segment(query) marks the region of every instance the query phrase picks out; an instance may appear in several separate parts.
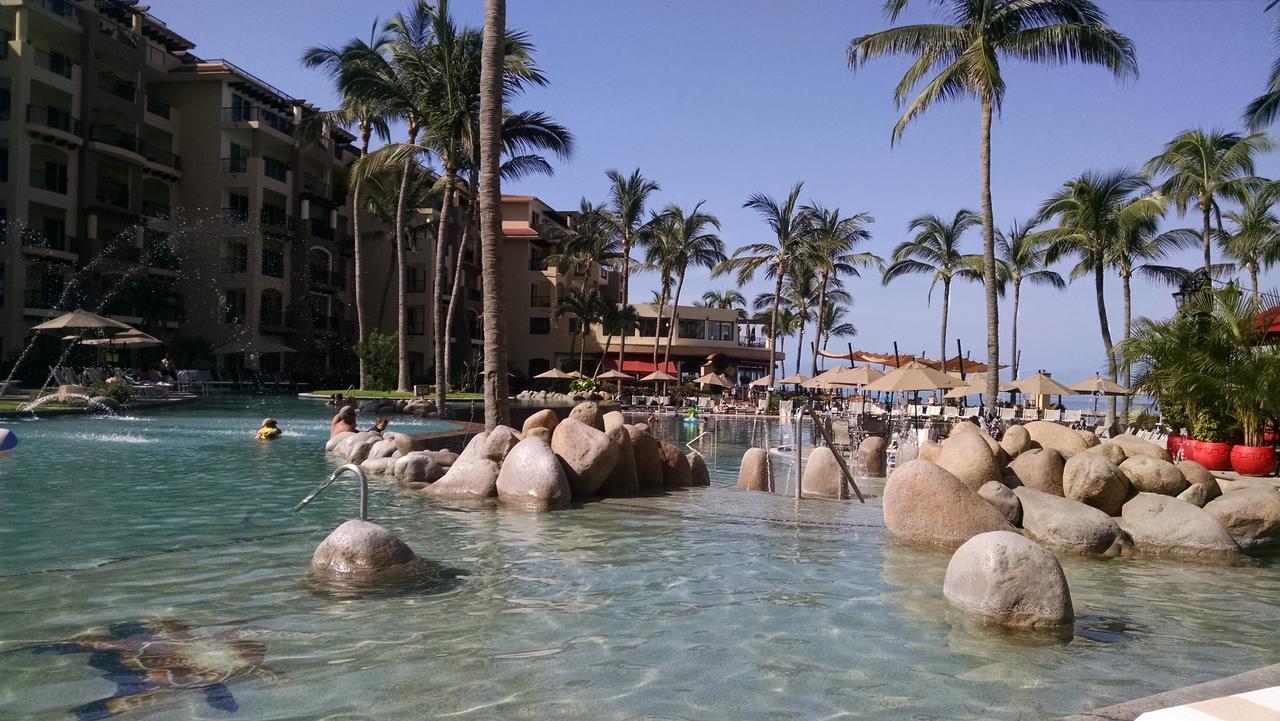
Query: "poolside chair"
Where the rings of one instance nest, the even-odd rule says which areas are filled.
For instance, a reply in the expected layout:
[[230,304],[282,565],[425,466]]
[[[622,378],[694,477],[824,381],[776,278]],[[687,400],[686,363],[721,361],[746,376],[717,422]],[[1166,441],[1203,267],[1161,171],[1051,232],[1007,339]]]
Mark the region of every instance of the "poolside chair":
[[1024,422],[1031,422],[1039,419],[1039,412],[1037,409],[1029,408],[1023,408],[1018,416],[1018,419]]
[[955,419],[960,417],[960,408],[953,406],[946,406],[943,410],[943,417],[949,419]]
[[942,416],[942,407],[933,405],[929,405],[925,407],[925,415],[930,418]]
[[1013,408],[1001,408],[999,414],[999,418],[1004,421],[1012,421],[1016,419],[1017,409]]
[[1069,424],[1081,423],[1083,418],[1083,412],[1080,410],[1067,410],[1063,412],[1062,421]]
[[1056,422],[1062,421],[1063,411],[1055,409],[1049,409],[1044,411],[1043,410],[1042,420]]

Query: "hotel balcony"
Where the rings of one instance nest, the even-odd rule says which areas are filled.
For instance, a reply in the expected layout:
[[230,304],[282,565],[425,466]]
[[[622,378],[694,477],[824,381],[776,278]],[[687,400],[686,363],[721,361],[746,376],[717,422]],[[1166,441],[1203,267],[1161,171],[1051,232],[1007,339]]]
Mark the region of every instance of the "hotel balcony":
[[274,206],[263,206],[260,212],[260,225],[280,230],[291,230],[293,227],[293,218],[281,208]]
[[42,138],[62,147],[77,147],[83,144],[81,122],[68,112],[57,108],[34,105],[28,105],[26,115],[27,124],[29,129],[39,134]]
[[100,126],[94,125],[90,127],[89,139],[95,149],[132,162],[142,164],[148,162],[142,153],[142,144],[139,137],[109,126]]
[[327,268],[319,267],[313,267],[309,269],[308,278],[311,286],[321,289],[332,291],[340,290],[345,288],[345,273],[331,271]]
[[248,258],[245,256],[233,256],[231,257],[225,257],[221,258],[220,265],[222,273],[233,274],[243,273],[247,271],[248,263]]

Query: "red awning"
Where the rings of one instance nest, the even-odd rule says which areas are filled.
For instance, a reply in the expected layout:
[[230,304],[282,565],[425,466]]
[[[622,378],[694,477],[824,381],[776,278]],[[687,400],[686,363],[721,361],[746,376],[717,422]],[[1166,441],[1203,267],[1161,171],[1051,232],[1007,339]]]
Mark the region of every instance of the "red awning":
[[1260,328],[1265,327],[1268,336],[1280,335],[1280,306],[1275,306],[1259,314],[1255,322],[1257,323]]
[[[622,371],[631,374],[647,374],[659,369],[673,375],[678,375],[678,367],[676,362],[659,362],[656,366],[652,361],[638,360],[624,360]],[[610,368],[616,368],[616,360],[609,360],[604,365]]]

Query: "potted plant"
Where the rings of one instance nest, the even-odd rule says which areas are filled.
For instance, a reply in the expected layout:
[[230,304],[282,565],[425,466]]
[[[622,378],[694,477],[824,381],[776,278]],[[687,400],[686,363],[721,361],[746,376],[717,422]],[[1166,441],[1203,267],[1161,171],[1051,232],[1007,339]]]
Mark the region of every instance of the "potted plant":
[[1230,387],[1228,397],[1242,434],[1242,443],[1233,447],[1230,453],[1230,467],[1243,476],[1270,476],[1276,471],[1277,463],[1274,448],[1266,442],[1264,432],[1268,406],[1274,403],[1276,394],[1280,392],[1280,355],[1272,348],[1253,346],[1241,351],[1230,369],[1230,375],[1226,380]]
[[1193,441],[1184,446],[1184,451],[1189,450],[1185,455],[1190,459],[1199,463],[1209,470],[1215,471],[1229,470],[1231,466],[1230,462],[1231,444],[1226,442],[1227,432],[1221,414],[1202,408],[1193,426]]

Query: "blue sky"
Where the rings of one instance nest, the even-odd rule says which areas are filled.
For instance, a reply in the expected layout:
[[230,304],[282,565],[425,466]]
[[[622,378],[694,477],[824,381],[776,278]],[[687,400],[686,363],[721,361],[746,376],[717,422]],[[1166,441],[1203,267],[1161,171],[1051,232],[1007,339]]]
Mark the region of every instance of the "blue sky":
[[[575,132],[578,148],[572,163],[559,164],[554,177],[529,179],[504,187],[504,191],[535,194],[558,208],[575,208],[580,197],[605,200],[605,170],[639,167],[663,186],[656,204],[708,202],[706,208],[720,217],[729,249],[765,237],[768,229],[741,203],[754,192],[783,196],[795,181],[805,180],[805,199],[876,216],[871,249],[885,256],[905,238],[908,219],[925,212],[947,215],[979,204],[978,106],[968,101],[935,109],[915,124],[895,148],[888,137],[898,116],[891,93],[907,62],[888,58],[851,74],[844,57],[850,38],[887,27],[878,0],[690,0],[508,0],[508,25],[528,32],[552,84],[518,99],[517,107],[547,111]],[[994,130],[993,191],[997,226],[1026,218],[1065,180],[1087,170],[1139,166],[1180,130],[1194,126],[1236,128],[1242,107],[1260,90],[1276,50],[1270,41],[1275,12],[1264,14],[1262,0],[1101,0],[1115,27],[1135,40],[1141,77],[1122,85],[1098,68],[1006,65],[1009,93]],[[407,5],[395,0],[220,0],[216,7],[188,0],[154,0],[151,12],[198,44],[197,54],[226,57],[287,91],[326,107],[335,101],[327,77],[300,67],[298,59],[309,44],[340,44],[352,36],[367,36],[375,16],[384,19]],[[1019,334],[1023,369],[1044,368],[1069,381],[1094,373],[1104,362],[1091,281],[1077,281],[1065,292],[1036,288],[1024,291]],[[878,278],[853,279],[855,347],[938,353],[940,298],[927,305],[928,280],[922,277],[882,286]],[[949,335],[985,360],[985,327],[981,291],[961,283],[953,292]],[[1134,315],[1164,316],[1173,308],[1169,289],[1139,283],[1135,290]],[[688,301],[732,281],[697,272],[685,284]],[[453,13],[464,22],[479,26],[483,2],[454,0]],[[1119,281],[1108,277],[1113,336],[1120,335]],[[633,300],[648,299],[653,277],[633,281]],[[1259,173],[1280,176],[1280,153],[1263,159]],[[1002,305],[1002,359],[1008,360],[1008,303]],[[928,3],[920,2],[902,21],[928,21]],[[745,289],[749,297],[767,288],[762,277]],[[974,231],[967,241],[970,252],[980,252],[980,234]],[[1194,225],[1195,219],[1171,217],[1170,225]],[[1194,252],[1170,261],[1195,265]]]

